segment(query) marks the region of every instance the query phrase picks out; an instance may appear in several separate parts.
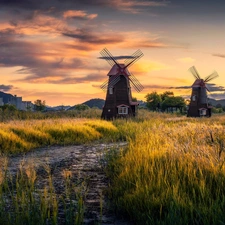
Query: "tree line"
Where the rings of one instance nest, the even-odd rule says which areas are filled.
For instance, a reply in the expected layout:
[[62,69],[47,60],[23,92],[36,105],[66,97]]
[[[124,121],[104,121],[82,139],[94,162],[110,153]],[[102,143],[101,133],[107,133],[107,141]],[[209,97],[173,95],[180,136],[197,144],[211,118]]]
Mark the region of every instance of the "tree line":
[[174,96],[174,93],[170,91],[165,91],[164,93],[160,94],[159,95],[156,91],[152,91],[154,92],[149,93],[145,96],[146,100],[146,106],[149,110],[156,111],[171,112],[179,110],[182,114],[182,112],[186,107],[186,102],[184,98],[180,96]]

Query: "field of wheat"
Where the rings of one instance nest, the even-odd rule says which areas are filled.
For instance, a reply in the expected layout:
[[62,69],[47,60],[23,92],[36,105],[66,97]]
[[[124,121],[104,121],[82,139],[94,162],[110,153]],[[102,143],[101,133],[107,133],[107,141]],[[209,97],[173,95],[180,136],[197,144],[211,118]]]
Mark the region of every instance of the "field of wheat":
[[[225,224],[225,167],[224,162],[225,140],[225,116],[221,115],[210,118],[188,118],[184,116],[148,112],[144,110],[134,119],[107,121],[96,119],[54,119],[13,121],[6,123],[0,123],[0,147],[2,154],[24,152],[37,147],[49,145],[65,145],[90,143],[94,141],[109,142],[127,141],[128,145],[119,151],[114,149],[106,155],[108,164],[105,170],[111,181],[108,193],[118,212],[126,216],[136,224],[156,225],[173,224],[194,224],[199,225],[216,224]],[[2,162],[0,170],[0,209],[5,210],[7,204],[5,195],[11,193],[10,184],[6,180],[7,176]],[[32,192],[32,177],[27,182],[18,180],[18,193],[22,193],[20,185],[26,184],[29,189],[26,194]],[[12,193],[13,201],[22,201],[23,195],[14,200]],[[54,213],[54,194],[51,202]],[[53,215],[52,223],[57,224]],[[39,201],[44,199],[41,194]]]

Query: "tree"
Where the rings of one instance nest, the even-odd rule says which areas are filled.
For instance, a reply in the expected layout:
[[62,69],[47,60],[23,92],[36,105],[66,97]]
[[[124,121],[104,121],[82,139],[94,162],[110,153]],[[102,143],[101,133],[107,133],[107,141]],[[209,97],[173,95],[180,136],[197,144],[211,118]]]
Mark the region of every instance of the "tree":
[[88,105],[84,104],[79,104],[75,105],[75,110],[83,111],[89,109],[90,107]]
[[46,108],[46,104],[45,100],[43,101],[39,99],[38,98],[35,102],[34,100],[34,109],[37,111],[42,111]]
[[16,111],[17,110],[15,105],[8,104],[4,104],[6,105],[0,106],[0,108],[1,108],[3,112],[8,110],[9,111]]
[[137,98],[136,97],[132,97],[132,101],[135,102],[137,102]]
[[173,112],[173,108],[176,108],[176,110],[179,109],[181,113],[183,108],[184,107],[186,106],[184,98],[179,96],[172,96],[170,97],[165,98],[165,99],[162,103],[162,110],[165,111],[165,110],[168,111],[168,109],[172,109]]
[[161,97],[157,92],[153,91],[155,92],[149,93],[145,96],[146,100],[147,104],[146,102],[146,107],[151,110],[155,111],[159,109],[160,108],[160,104],[162,100],[161,101]]
[[163,102],[166,98],[167,98],[175,96],[174,95],[174,93],[170,91],[166,91],[160,95]]

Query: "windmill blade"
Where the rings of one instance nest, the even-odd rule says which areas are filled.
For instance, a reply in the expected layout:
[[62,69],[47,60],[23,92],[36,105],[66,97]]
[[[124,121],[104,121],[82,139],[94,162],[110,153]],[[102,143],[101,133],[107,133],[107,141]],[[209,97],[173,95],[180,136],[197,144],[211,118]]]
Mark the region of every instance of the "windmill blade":
[[106,80],[100,87],[101,89],[105,91],[107,89],[108,85],[108,80]]
[[108,86],[113,87],[120,79],[120,75],[117,75],[112,78],[111,79],[109,82]]
[[99,53],[106,59],[106,61],[112,66],[116,64],[119,68],[121,68],[119,64],[109,51],[105,48]]
[[196,66],[191,66],[193,67],[189,68],[189,70],[193,75],[196,79],[201,79],[199,74],[195,67]]
[[129,77],[130,82],[131,80],[132,85],[137,92],[141,92],[144,88],[138,80],[132,73]]
[[144,55],[140,49],[139,49],[134,53],[133,53],[132,57],[126,60],[125,61],[125,68],[129,67],[131,65],[135,63],[133,62],[136,62],[138,60]]
[[206,77],[204,81],[205,83],[210,81],[218,77],[219,76],[217,72],[215,70],[214,72]]

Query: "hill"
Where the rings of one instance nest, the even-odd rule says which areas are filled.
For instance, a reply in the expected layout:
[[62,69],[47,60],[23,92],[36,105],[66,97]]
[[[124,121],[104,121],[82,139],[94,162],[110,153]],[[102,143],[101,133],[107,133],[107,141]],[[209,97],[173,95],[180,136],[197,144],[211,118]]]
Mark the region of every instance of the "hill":
[[208,101],[212,106],[217,106],[219,103],[223,108],[225,105],[225,99],[217,100],[209,98]]
[[[93,98],[95,99],[91,99],[85,102],[84,102],[80,104],[84,104],[90,107],[91,108],[95,107],[101,109],[103,108],[105,101],[105,100],[97,98]],[[73,106],[68,109],[68,110],[72,110],[76,108],[76,105]]]

